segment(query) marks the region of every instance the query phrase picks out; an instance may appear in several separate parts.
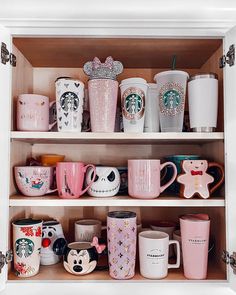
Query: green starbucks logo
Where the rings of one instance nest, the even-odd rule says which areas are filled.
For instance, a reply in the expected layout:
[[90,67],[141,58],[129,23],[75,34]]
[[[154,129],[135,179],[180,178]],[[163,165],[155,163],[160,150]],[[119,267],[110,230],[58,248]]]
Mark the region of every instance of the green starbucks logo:
[[27,258],[28,257],[33,253],[34,249],[34,243],[30,239],[24,238],[20,238],[22,239],[17,239],[15,243],[16,254],[21,258],[23,257]]
[[160,112],[167,116],[174,116],[184,110],[184,90],[182,86],[177,83],[167,83],[161,88],[159,96]]
[[144,113],[145,101],[145,95],[143,91],[141,89],[133,87],[129,87],[123,94],[122,99],[122,112],[125,118],[129,120],[137,120],[143,117]]

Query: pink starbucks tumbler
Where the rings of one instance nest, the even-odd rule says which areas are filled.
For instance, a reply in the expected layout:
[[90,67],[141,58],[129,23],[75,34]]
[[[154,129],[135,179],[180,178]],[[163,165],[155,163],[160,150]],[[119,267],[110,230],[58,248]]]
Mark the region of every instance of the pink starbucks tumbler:
[[191,214],[187,215],[180,216],[180,224],[182,244],[184,274],[187,279],[206,279],[207,275],[208,255],[209,234],[210,230],[210,220],[208,214]]
[[132,278],[135,274],[136,245],[137,233],[136,217],[136,213],[127,211],[114,211],[108,213],[107,222],[107,233],[108,249],[109,271],[110,276],[115,279],[128,279]]
[[[57,163],[56,172],[56,176],[57,186],[58,192],[60,197],[66,199],[73,199],[78,198],[86,192],[90,187],[94,181],[96,176],[96,169],[94,165],[90,164],[89,164],[85,166],[85,164],[81,162],[59,162]],[[84,179],[86,172],[89,167],[93,167],[92,168],[94,172],[92,180],[89,182],[87,187],[83,190],[82,190]]]

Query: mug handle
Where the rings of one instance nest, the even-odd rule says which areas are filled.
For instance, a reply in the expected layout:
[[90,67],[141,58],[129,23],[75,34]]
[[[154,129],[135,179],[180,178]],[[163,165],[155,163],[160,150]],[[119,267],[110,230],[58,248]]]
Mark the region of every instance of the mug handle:
[[161,170],[165,167],[169,165],[173,167],[174,173],[171,179],[164,185],[160,187],[160,191],[161,193],[175,181],[177,174],[177,169],[175,164],[171,162],[168,162],[161,164],[160,169],[161,167],[160,171]]
[[57,191],[58,191],[57,187],[56,189],[52,189],[54,190],[50,189],[44,194],[48,194],[53,193]]
[[169,247],[172,244],[176,244],[176,253],[177,259],[175,264],[169,264],[168,262],[168,269],[171,268],[179,268],[180,266],[180,246],[179,241],[175,240],[169,240]]
[[[49,124],[49,131],[56,125],[57,121],[57,119],[51,124]],[[56,104],[56,100],[55,100],[49,103],[49,110],[53,105],[55,102]]]
[[220,187],[224,181],[224,169],[222,165],[215,162],[209,162],[208,164],[208,168],[214,167],[218,168],[218,171],[219,169],[221,175],[219,181],[215,183],[215,185],[209,189],[210,193],[213,193],[216,189]]
[[87,169],[90,167],[92,167],[94,173],[93,178],[87,186],[81,193],[82,196],[89,188],[90,188],[94,181],[96,176],[96,168],[93,164],[89,164],[85,166],[84,169],[84,173],[86,173]]

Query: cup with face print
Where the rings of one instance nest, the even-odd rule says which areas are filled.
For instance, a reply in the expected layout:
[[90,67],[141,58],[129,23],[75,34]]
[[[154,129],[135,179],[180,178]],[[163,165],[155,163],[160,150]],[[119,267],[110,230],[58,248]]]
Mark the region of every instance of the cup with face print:
[[[173,183],[177,175],[177,170],[175,165],[171,162],[166,162],[161,165],[160,160],[153,159],[149,160],[138,160],[128,160],[128,186],[129,194],[131,197],[143,199],[152,199],[158,197],[160,194],[162,192]],[[167,166],[173,166],[173,176],[165,185],[161,186],[160,183],[160,171]]]
[[42,239],[42,220],[31,219],[25,219],[17,220],[12,223],[13,227],[13,248],[14,264],[15,274],[19,277],[24,278],[31,277],[38,274],[40,265],[40,254]]
[[33,94],[20,94],[17,100],[17,130],[22,131],[47,131],[51,130],[56,123],[56,121],[49,125],[49,112],[50,108],[54,102],[49,103],[49,98],[45,96],[41,95]]
[[[144,231],[139,233],[139,251],[140,271],[141,275],[146,278],[151,279],[161,279],[165,278],[168,274],[168,269],[173,268],[179,268],[180,264],[180,252],[179,241],[169,240],[169,235],[163,232],[157,231]],[[176,243],[177,251],[177,259],[176,263],[172,264],[168,264],[168,258],[169,246]]]
[[58,189],[50,189],[52,185],[53,181],[53,167],[35,166],[20,166],[14,168],[14,171],[16,183],[18,188],[23,195],[30,196],[43,196],[43,195],[55,192]]
[[[78,198],[86,192],[90,187],[95,180],[96,174],[96,168],[95,166],[91,164],[85,165],[84,163],[80,162],[59,162],[57,163],[56,172],[56,178],[59,197],[67,199],[73,199]],[[93,176],[91,180],[87,185],[85,189],[83,189],[83,185],[86,172],[88,168],[92,168],[93,170]]]

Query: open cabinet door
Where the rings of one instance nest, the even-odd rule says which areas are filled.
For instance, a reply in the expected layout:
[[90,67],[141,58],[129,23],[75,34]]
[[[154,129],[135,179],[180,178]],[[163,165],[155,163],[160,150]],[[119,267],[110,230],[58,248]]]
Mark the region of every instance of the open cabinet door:
[[[228,64],[225,65],[224,72],[224,76],[225,90],[224,94],[225,98],[225,137],[226,171],[226,202],[227,234],[228,237],[227,242],[227,250],[230,256],[236,251],[236,63],[231,66]],[[224,54],[226,55],[231,45],[236,45],[236,26],[227,33],[225,37],[224,50]],[[236,292],[236,271],[234,275],[233,269],[228,265],[228,276],[231,289]]]
[[[8,246],[8,227],[9,221],[8,217],[9,211],[8,203],[9,197],[9,163],[10,159],[9,155],[10,135],[10,125],[11,117],[10,113],[11,99],[11,68],[10,61],[7,61],[6,64],[2,63],[3,54],[1,49],[0,68],[0,250],[4,256],[6,255]],[[11,51],[11,40],[10,33],[4,28],[0,26],[0,47],[5,44],[10,53]],[[4,288],[7,278],[7,267],[6,265],[1,269],[0,278],[0,290]],[[4,258],[1,254],[0,262],[4,262]]]

